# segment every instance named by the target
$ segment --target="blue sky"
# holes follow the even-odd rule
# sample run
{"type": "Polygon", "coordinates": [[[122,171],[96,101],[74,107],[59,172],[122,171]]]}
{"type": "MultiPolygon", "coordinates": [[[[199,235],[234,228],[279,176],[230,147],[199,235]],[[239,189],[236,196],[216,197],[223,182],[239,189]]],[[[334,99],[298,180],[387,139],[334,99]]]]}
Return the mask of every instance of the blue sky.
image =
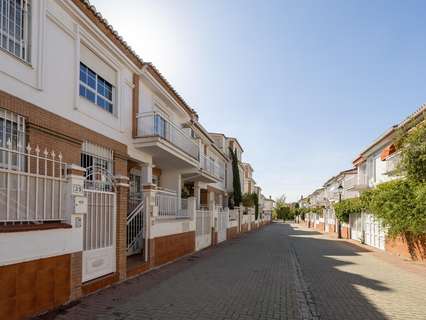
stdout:
{"type": "Polygon", "coordinates": [[[145,61],[153,62],[191,106],[197,110],[201,121],[208,130],[237,137],[244,148],[244,160],[253,164],[255,181],[263,188],[265,196],[277,197],[284,193],[290,201],[309,193],[338,172],[351,167],[351,162],[362,149],[391,125],[400,121],[426,101],[426,81],[424,76],[426,67],[426,35],[425,1],[382,1],[314,0],[310,1],[256,0],[155,0],[128,0],[124,1],[92,0],[93,4],[145,61]]]}

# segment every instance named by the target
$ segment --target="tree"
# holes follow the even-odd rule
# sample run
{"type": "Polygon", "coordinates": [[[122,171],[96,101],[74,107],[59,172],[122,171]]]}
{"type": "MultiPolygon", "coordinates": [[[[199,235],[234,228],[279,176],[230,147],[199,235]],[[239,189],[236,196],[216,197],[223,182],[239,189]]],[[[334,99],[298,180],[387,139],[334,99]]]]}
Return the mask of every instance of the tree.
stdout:
{"type": "Polygon", "coordinates": [[[255,218],[257,221],[259,214],[259,201],[258,194],[256,193],[252,193],[253,205],[254,203],[255,211],[255,218]]]}
{"type": "Polygon", "coordinates": [[[231,156],[233,175],[233,194],[234,204],[235,206],[239,206],[242,200],[241,183],[240,181],[239,168],[238,164],[239,162],[236,152],[232,148],[228,148],[231,156]]]}
{"type": "Polygon", "coordinates": [[[253,199],[252,194],[248,193],[244,193],[242,197],[242,201],[241,201],[244,207],[248,208],[252,208],[254,206],[254,202],[253,199]]]}

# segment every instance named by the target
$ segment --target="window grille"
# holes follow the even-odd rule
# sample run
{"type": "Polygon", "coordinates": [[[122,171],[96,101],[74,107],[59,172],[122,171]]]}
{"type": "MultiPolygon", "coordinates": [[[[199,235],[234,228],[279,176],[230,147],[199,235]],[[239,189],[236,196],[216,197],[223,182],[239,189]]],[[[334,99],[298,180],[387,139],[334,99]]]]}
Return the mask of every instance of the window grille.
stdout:
{"type": "Polygon", "coordinates": [[[16,169],[23,169],[25,164],[25,160],[22,154],[25,150],[25,118],[7,110],[0,108],[0,147],[2,151],[0,153],[0,166],[5,167],[7,164],[8,159],[6,155],[5,149],[9,150],[14,151],[11,158],[11,166],[16,169]]]}
{"type": "Polygon", "coordinates": [[[30,0],[0,0],[0,47],[5,50],[23,60],[30,62],[30,23],[31,25],[30,16],[31,18],[30,9],[30,0]]]}
{"type": "Polygon", "coordinates": [[[113,175],[113,150],[85,141],[82,146],[81,157],[81,166],[86,169],[85,178],[86,178],[85,187],[91,189],[95,189],[103,191],[112,191],[113,187],[112,177],[113,175]]]}

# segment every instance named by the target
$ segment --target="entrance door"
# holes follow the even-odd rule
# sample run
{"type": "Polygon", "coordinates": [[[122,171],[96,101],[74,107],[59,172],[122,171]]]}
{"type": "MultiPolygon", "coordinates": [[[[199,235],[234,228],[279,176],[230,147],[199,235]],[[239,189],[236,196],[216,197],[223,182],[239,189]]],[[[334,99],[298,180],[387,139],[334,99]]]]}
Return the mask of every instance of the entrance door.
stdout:
{"type": "Polygon", "coordinates": [[[103,276],[110,273],[115,272],[116,268],[115,230],[116,208],[116,194],[113,192],[85,189],[85,194],[88,200],[88,211],[84,218],[83,253],[83,282],[103,276]]]}
{"type": "Polygon", "coordinates": [[[363,233],[362,230],[363,225],[362,224],[362,215],[360,214],[350,214],[349,218],[349,222],[351,230],[351,239],[361,241],[363,236],[362,233],[363,233]]]}
{"type": "Polygon", "coordinates": [[[385,248],[385,232],[379,221],[372,215],[370,214],[365,214],[364,219],[365,242],[368,245],[384,250],[385,248]]]}
{"type": "Polygon", "coordinates": [[[196,210],[196,250],[200,250],[207,247],[211,245],[211,233],[212,228],[211,223],[211,212],[207,209],[196,210]]]}
{"type": "Polygon", "coordinates": [[[217,211],[218,220],[217,223],[218,231],[217,229],[217,234],[218,240],[217,238],[218,243],[222,242],[226,240],[226,235],[228,226],[228,222],[229,216],[227,212],[222,209],[224,208],[218,208],[217,211]]]}
{"type": "MultiPolygon", "coordinates": [[[[84,189],[84,193],[88,200],[88,209],[83,221],[84,232],[83,237],[83,268],[82,272],[83,282],[97,278],[107,274],[115,272],[116,268],[116,196],[111,172],[108,166],[99,161],[93,161],[99,159],[93,158],[92,162],[93,166],[86,166],[86,177],[84,189]]],[[[84,155],[85,159],[90,156],[84,155]]]]}
{"type": "Polygon", "coordinates": [[[327,207],[326,212],[324,216],[325,232],[329,232],[329,223],[331,222],[330,219],[330,209],[328,208],[327,207]]]}

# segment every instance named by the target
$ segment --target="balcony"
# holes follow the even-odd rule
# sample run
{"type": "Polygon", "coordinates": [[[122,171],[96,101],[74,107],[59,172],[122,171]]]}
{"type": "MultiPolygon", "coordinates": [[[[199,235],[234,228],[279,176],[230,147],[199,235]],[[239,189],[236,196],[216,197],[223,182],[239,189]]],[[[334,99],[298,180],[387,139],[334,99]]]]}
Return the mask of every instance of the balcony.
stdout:
{"type": "Polygon", "coordinates": [[[183,174],[183,178],[187,181],[192,182],[192,181],[196,182],[215,183],[222,181],[224,181],[225,171],[225,167],[223,162],[219,161],[215,161],[210,158],[206,156],[201,154],[199,163],[198,168],[189,170],[183,174]]]}
{"type": "Polygon", "coordinates": [[[361,191],[369,188],[367,177],[366,173],[360,172],[357,174],[353,175],[347,179],[345,183],[347,187],[346,188],[347,190],[354,191],[361,191]]]}
{"type": "Polygon", "coordinates": [[[393,176],[396,174],[398,167],[399,164],[401,160],[401,155],[400,153],[396,153],[387,158],[386,161],[386,175],[393,176]]]}
{"type": "Polygon", "coordinates": [[[154,112],[148,112],[137,115],[137,135],[134,141],[134,146],[152,155],[154,162],[158,165],[163,168],[171,167],[180,169],[198,167],[199,161],[199,147],[195,140],[183,131],[179,126],[164,118],[160,115],[154,112]]]}

